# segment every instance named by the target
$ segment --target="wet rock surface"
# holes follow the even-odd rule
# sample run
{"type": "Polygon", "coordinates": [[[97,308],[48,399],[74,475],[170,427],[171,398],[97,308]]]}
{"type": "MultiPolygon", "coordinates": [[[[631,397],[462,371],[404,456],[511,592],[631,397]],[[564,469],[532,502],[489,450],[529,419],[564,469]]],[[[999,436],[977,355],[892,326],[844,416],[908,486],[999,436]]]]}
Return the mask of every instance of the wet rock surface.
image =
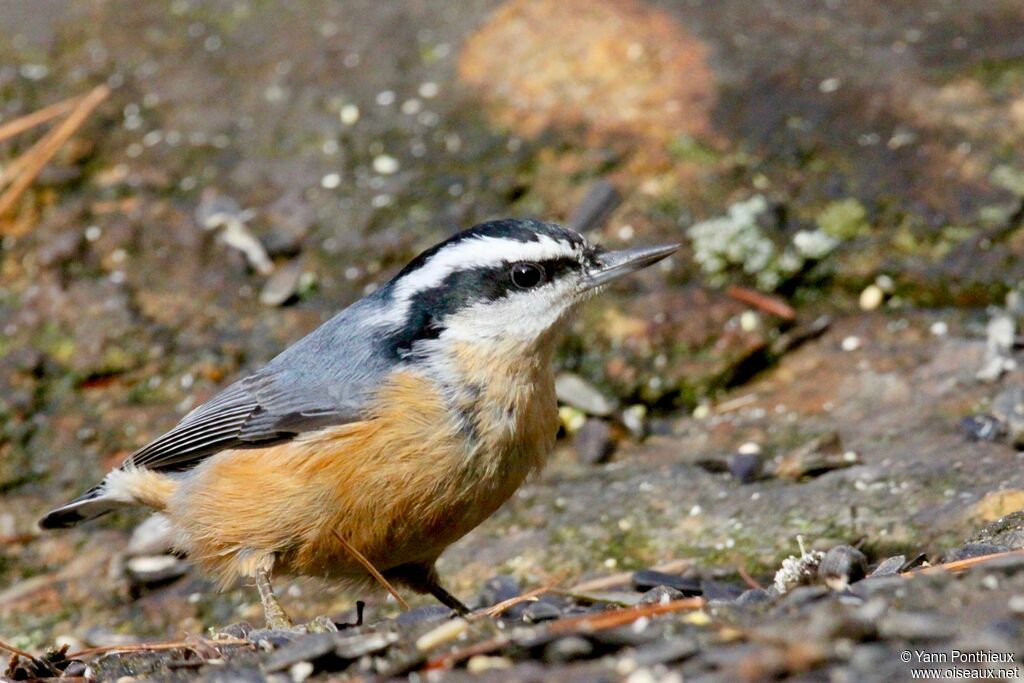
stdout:
{"type": "MultiPolygon", "coordinates": [[[[909,675],[900,653],[985,649],[1021,655],[1021,560],[1016,556],[966,571],[902,575],[928,561],[968,561],[1024,546],[1018,510],[1024,507],[1020,352],[1024,149],[1024,10],[1013,0],[972,3],[909,2],[879,10],[879,3],[645,2],[295,3],[32,0],[0,6],[0,124],[106,82],[113,93],[50,164],[15,211],[0,219],[0,640],[37,654],[62,641],[70,647],[41,661],[14,660],[9,676],[246,680],[443,672],[448,678],[657,680],[672,671],[689,680],[900,680],[909,675]],[[555,581],[563,589],[453,630],[450,611],[419,597],[408,614],[377,594],[358,595],[312,580],[276,582],[283,601],[298,616],[329,615],[340,629],[335,635],[265,631],[250,587],[216,588],[170,552],[164,529],[129,511],[63,534],[37,535],[32,524],[51,504],[74,496],[193,407],[392,275],[415,252],[460,227],[503,214],[576,222],[609,247],[673,240],[684,245],[676,257],[607,293],[581,313],[559,358],[564,437],[547,470],[442,558],[440,573],[455,593],[486,607],[555,581]],[[812,561],[782,596],[772,584],[800,536],[812,561]],[[144,642],[177,642],[181,648],[72,656],[76,651],[144,642]],[[365,624],[355,627],[357,598],[369,599],[365,624]],[[703,610],[666,608],[700,596],[703,610]],[[240,641],[202,640],[208,628],[240,641]],[[619,583],[587,583],[623,571],[619,583]],[[598,629],[572,619],[607,618],[598,629]]],[[[30,134],[0,141],[3,168],[38,138],[30,134]]]]}

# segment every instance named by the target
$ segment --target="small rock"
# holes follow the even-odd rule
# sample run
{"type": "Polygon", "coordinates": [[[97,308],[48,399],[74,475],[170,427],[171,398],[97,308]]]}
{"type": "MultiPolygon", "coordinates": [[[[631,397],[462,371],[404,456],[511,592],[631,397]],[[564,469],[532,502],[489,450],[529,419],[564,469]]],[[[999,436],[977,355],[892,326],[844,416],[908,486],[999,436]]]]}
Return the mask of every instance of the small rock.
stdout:
{"type": "Polygon", "coordinates": [[[593,644],[588,640],[579,636],[569,636],[552,641],[547,644],[543,653],[543,660],[548,663],[564,663],[589,657],[594,651],[593,644]]]}
{"type": "Polygon", "coordinates": [[[763,589],[754,588],[745,591],[738,596],[735,600],[735,604],[742,606],[757,604],[771,600],[771,596],[767,590],[763,589]]]}
{"type": "Polygon", "coordinates": [[[775,465],[775,474],[782,478],[797,480],[806,476],[814,477],[836,469],[848,468],[859,463],[859,458],[855,452],[843,450],[839,434],[833,431],[816,437],[781,457],[775,465]]]}
{"type": "Polygon", "coordinates": [[[555,384],[557,398],[561,402],[597,417],[608,417],[614,412],[617,406],[613,401],[607,398],[595,387],[580,376],[570,373],[562,373],[557,376],[555,384]]]}
{"type": "Polygon", "coordinates": [[[536,623],[560,618],[562,614],[560,609],[551,603],[543,601],[536,601],[527,606],[523,613],[523,620],[529,623],[536,623]]]}
{"type": "Polygon", "coordinates": [[[744,589],[734,584],[720,581],[710,580],[702,580],[700,584],[703,597],[709,601],[733,601],[744,592],[744,589]]]}
{"type": "Polygon", "coordinates": [[[512,660],[506,657],[482,655],[475,655],[466,662],[467,672],[471,674],[478,674],[497,669],[506,669],[511,668],[514,664],[512,660]]]}
{"type": "Polygon", "coordinates": [[[903,554],[884,559],[869,575],[869,577],[880,577],[896,575],[900,573],[906,563],[906,558],[903,554]]]}
{"type": "Polygon", "coordinates": [[[366,655],[381,652],[400,639],[399,634],[392,632],[376,632],[353,635],[354,636],[334,635],[335,641],[334,655],[345,660],[355,660],[366,655]]]}
{"type": "Polygon", "coordinates": [[[983,543],[969,542],[960,548],[946,553],[943,557],[943,562],[949,562],[968,559],[998,553],[1006,552],[1013,549],[1007,546],[988,543],[983,543]]]}
{"type": "Polygon", "coordinates": [[[515,578],[509,575],[497,575],[485,581],[476,602],[479,609],[492,606],[510,599],[515,598],[522,594],[521,587],[515,578]]]}
{"type": "Polygon", "coordinates": [[[949,618],[939,614],[923,613],[915,613],[891,610],[879,619],[878,630],[882,638],[903,639],[914,641],[921,640],[934,640],[948,638],[955,634],[955,629],[949,618]]]}
{"type": "Polygon", "coordinates": [[[293,300],[297,295],[303,272],[302,260],[296,259],[277,269],[267,280],[259,295],[259,299],[262,304],[273,307],[281,306],[293,300]]]}
{"type": "Polygon", "coordinates": [[[994,416],[987,414],[976,414],[961,419],[958,425],[959,431],[967,438],[972,441],[996,441],[1004,437],[1006,433],[1003,422],[994,416]]]}
{"type": "Polygon", "coordinates": [[[189,563],[173,555],[159,555],[155,556],[141,556],[130,558],[126,563],[126,571],[130,580],[137,585],[148,586],[162,583],[179,578],[187,573],[191,567],[189,563]]]}
{"type": "Polygon", "coordinates": [[[876,309],[881,305],[885,298],[885,292],[877,284],[873,284],[866,287],[861,293],[859,297],[859,305],[862,310],[867,311],[871,311],[876,309]]]}
{"type": "Polygon", "coordinates": [[[764,467],[764,457],[759,453],[746,453],[738,452],[730,457],[728,464],[728,468],[731,475],[742,483],[747,484],[752,483],[762,478],[764,467]]]}
{"type": "Polygon", "coordinates": [[[985,543],[996,544],[1015,549],[1024,548],[1024,510],[1008,514],[987,525],[971,537],[970,541],[976,543],[985,543]]]}
{"type": "Polygon", "coordinates": [[[1009,438],[1010,443],[1017,447],[1024,447],[1024,386],[1012,386],[999,393],[992,402],[992,415],[1000,421],[1009,438]]]}
{"type": "Polygon", "coordinates": [[[977,379],[990,382],[999,379],[1005,372],[1015,369],[1016,364],[1012,354],[1016,333],[1016,321],[1009,315],[1002,314],[993,317],[989,322],[986,328],[986,358],[983,366],[976,374],[977,379]]]}
{"type": "Polygon", "coordinates": [[[578,460],[581,464],[590,465],[602,464],[610,460],[616,449],[617,444],[613,438],[611,426],[605,421],[597,418],[588,418],[574,438],[573,443],[578,460]]]}
{"type": "Polygon", "coordinates": [[[247,640],[267,650],[271,650],[284,647],[296,641],[302,635],[299,631],[271,629],[255,629],[248,634],[247,640]]]}
{"type": "Polygon", "coordinates": [[[291,642],[281,647],[271,654],[265,665],[267,671],[271,672],[289,669],[296,664],[303,662],[313,662],[334,653],[336,640],[333,634],[325,633],[315,634],[296,634],[296,638],[291,642]]]}
{"type": "Polygon", "coordinates": [[[395,619],[396,623],[403,625],[409,625],[417,623],[432,621],[436,621],[450,617],[454,612],[449,608],[442,605],[433,604],[416,607],[400,614],[395,619]]]}
{"type": "Polygon", "coordinates": [[[837,591],[845,590],[849,585],[864,578],[866,574],[867,564],[867,557],[859,550],[847,545],[840,545],[832,548],[824,554],[818,567],[818,576],[831,589],[837,591]]]}
{"type": "Polygon", "coordinates": [[[666,604],[673,601],[685,598],[685,594],[681,591],[669,586],[659,585],[645,592],[639,599],[638,604],[666,604]]]}
{"type": "Polygon", "coordinates": [[[675,637],[652,644],[643,646],[634,651],[632,658],[636,665],[640,667],[648,667],[660,664],[669,664],[690,658],[699,652],[700,648],[694,639],[683,637],[675,637]]]}
{"type": "Polygon", "coordinates": [[[82,678],[86,677],[87,667],[86,663],[80,660],[71,660],[64,669],[61,678],[82,678]]]}
{"type": "Polygon", "coordinates": [[[164,514],[155,513],[138,525],[133,531],[126,549],[126,553],[133,556],[144,555],[161,555],[170,551],[173,546],[175,532],[169,519],[164,514]]]}
{"type": "Polygon", "coordinates": [[[684,577],[678,574],[672,574],[648,569],[634,572],[632,579],[632,584],[635,590],[646,591],[661,586],[672,588],[680,592],[685,596],[700,596],[702,592],[699,580],[684,577]]]}
{"type": "Polygon", "coordinates": [[[247,639],[254,629],[250,623],[246,622],[237,622],[220,629],[217,633],[217,635],[231,638],[243,639],[247,639]]]}
{"type": "Polygon", "coordinates": [[[455,618],[440,625],[425,633],[418,638],[415,643],[415,648],[421,652],[427,652],[438,646],[453,641],[467,631],[469,627],[469,623],[466,619],[460,618],[455,618]]]}
{"type": "Polygon", "coordinates": [[[787,591],[783,600],[783,604],[788,607],[801,607],[818,601],[827,597],[832,594],[826,587],[815,585],[799,585],[787,591]]]}

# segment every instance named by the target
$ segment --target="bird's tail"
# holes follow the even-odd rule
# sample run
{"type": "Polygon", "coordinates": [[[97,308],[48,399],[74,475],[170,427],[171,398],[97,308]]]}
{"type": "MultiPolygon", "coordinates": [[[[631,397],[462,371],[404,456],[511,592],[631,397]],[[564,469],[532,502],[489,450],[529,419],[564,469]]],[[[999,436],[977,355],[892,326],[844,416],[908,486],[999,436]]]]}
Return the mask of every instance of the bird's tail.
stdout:
{"type": "Polygon", "coordinates": [[[55,529],[72,527],[80,523],[103,515],[117,508],[125,506],[125,502],[113,499],[106,494],[104,485],[100,484],[77,498],[47,513],[39,522],[40,529],[55,529]]]}
{"type": "Polygon", "coordinates": [[[98,517],[120,507],[141,504],[163,511],[178,485],[177,479],[167,475],[136,467],[126,467],[110,472],[103,482],[77,498],[47,513],[38,523],[42,529],[68,528],[84,521],[98,517]]]}

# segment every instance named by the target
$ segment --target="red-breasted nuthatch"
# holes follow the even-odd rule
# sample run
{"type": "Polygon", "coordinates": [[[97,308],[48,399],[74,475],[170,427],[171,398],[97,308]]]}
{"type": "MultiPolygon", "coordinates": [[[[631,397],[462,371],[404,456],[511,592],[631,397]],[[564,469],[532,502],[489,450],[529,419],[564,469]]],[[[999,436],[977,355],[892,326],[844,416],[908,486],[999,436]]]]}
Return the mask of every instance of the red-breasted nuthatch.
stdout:
{"type": "Polygon", "coordinates": [[[344,546],[346,541],[389,579],[434,597],[460,614],[468,609],[441,586],[433,565],[443,550],[490,516],[544,460],[554,444],[558,421],[551,360],[559,334],[575,308],[601,285],[655,263],[675,251],[679,245],[611,251],[590,244],[579,234],[555,225],[533,221],[504,220],[485,223],[458,234],[420,254],[385,285],[336,315],[250,376],[235,382],[184,417],[173,429],[137,451],[88,493],[48,513],[39,523],[45,528],[68,527],[125,505],[144,505],[163,512],[171,521],[180,550],[225,584],[241,576],[255,578],[269,623],[276,628],[290,624],[271,590],[271,570],[366,583],[369,574],[344,546]]]}

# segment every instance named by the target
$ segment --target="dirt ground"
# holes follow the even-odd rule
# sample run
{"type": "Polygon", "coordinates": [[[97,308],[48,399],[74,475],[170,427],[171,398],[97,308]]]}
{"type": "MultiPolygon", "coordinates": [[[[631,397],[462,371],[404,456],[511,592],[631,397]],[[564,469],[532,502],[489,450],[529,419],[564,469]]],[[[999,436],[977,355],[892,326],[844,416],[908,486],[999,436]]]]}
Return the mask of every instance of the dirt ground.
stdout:
{"type": "MultiPolygon", "coordinates": [[[[428,614],[398,625],[396,603],[309,580],[280,579],[278,588],[297,617],[349,620],[357,598],[367,600],[367,626],[315,640],[232,632],[253,642],[218,665],[210,652],[179,668],[182,656],[90,659],[90,676],[182,678],[201,676],[405,675],[431,664],[453,678],[711,680],[891,680],[910,675],[898,653],[959,648],[1022,654],[1024,574],[1011,558],[969,572],[862,578],[839,590],[816,578],[796,592],[739,595],[754,584],[770,587],[784,557],[848,545],[863,553],[867,572],[894,555],[906,560],[897,570],[1024,547],[1003,517],[1024,507],[1017,331],[1024,316],[1024,7],[1015,0],[978,2],[561,0],[342,2],[18,0],[0,5],[0,124],[105,83],[112,91],[0,223],[0,641],[37,653],[60,641],[72,649],[186,637],[262,619],[252,589],[240,585],[219,593],[184,561],[129,541],[143,514],[120,513],[66,533],[39,535],[33,523],[56,502],[72,498],[199,403],[395,273],[412,255],[454,231],[495,216],[529,216],[587,226],[591,239],[613,246],[682,241],[680,253],[592,303],[570,331],[558,359],[560,371],[584,382],[563,395],[563,435],[546,471],[443,557],[438,569],[456,594],[490,605],[502,580],[523,590],[627,572],[617,600],[563,594],[523,639],[453,662],[435,661],[452,643],[401,655],[410,640],[439,625],[428,614]],[[702,610],[651,618],[647,635],[553,625],[612,605],[631,610],[647,586],[633,572],[679,560],[671,574],[707,601],[702,610]],[[240,224],[270,265],[249,259],[209,220],[218,211],[240,224]],[[588,221],[586,208],[604,198],[611,212],[588,221]]],[[[35,129],[0,141],[0,175],[42,135],[35,129]]],[[[455,640],[462,647],[500,635],[475,625],[455,640]]],[[[498,623],[510,633],[524,622],[517,611],[498,623]]]]}

